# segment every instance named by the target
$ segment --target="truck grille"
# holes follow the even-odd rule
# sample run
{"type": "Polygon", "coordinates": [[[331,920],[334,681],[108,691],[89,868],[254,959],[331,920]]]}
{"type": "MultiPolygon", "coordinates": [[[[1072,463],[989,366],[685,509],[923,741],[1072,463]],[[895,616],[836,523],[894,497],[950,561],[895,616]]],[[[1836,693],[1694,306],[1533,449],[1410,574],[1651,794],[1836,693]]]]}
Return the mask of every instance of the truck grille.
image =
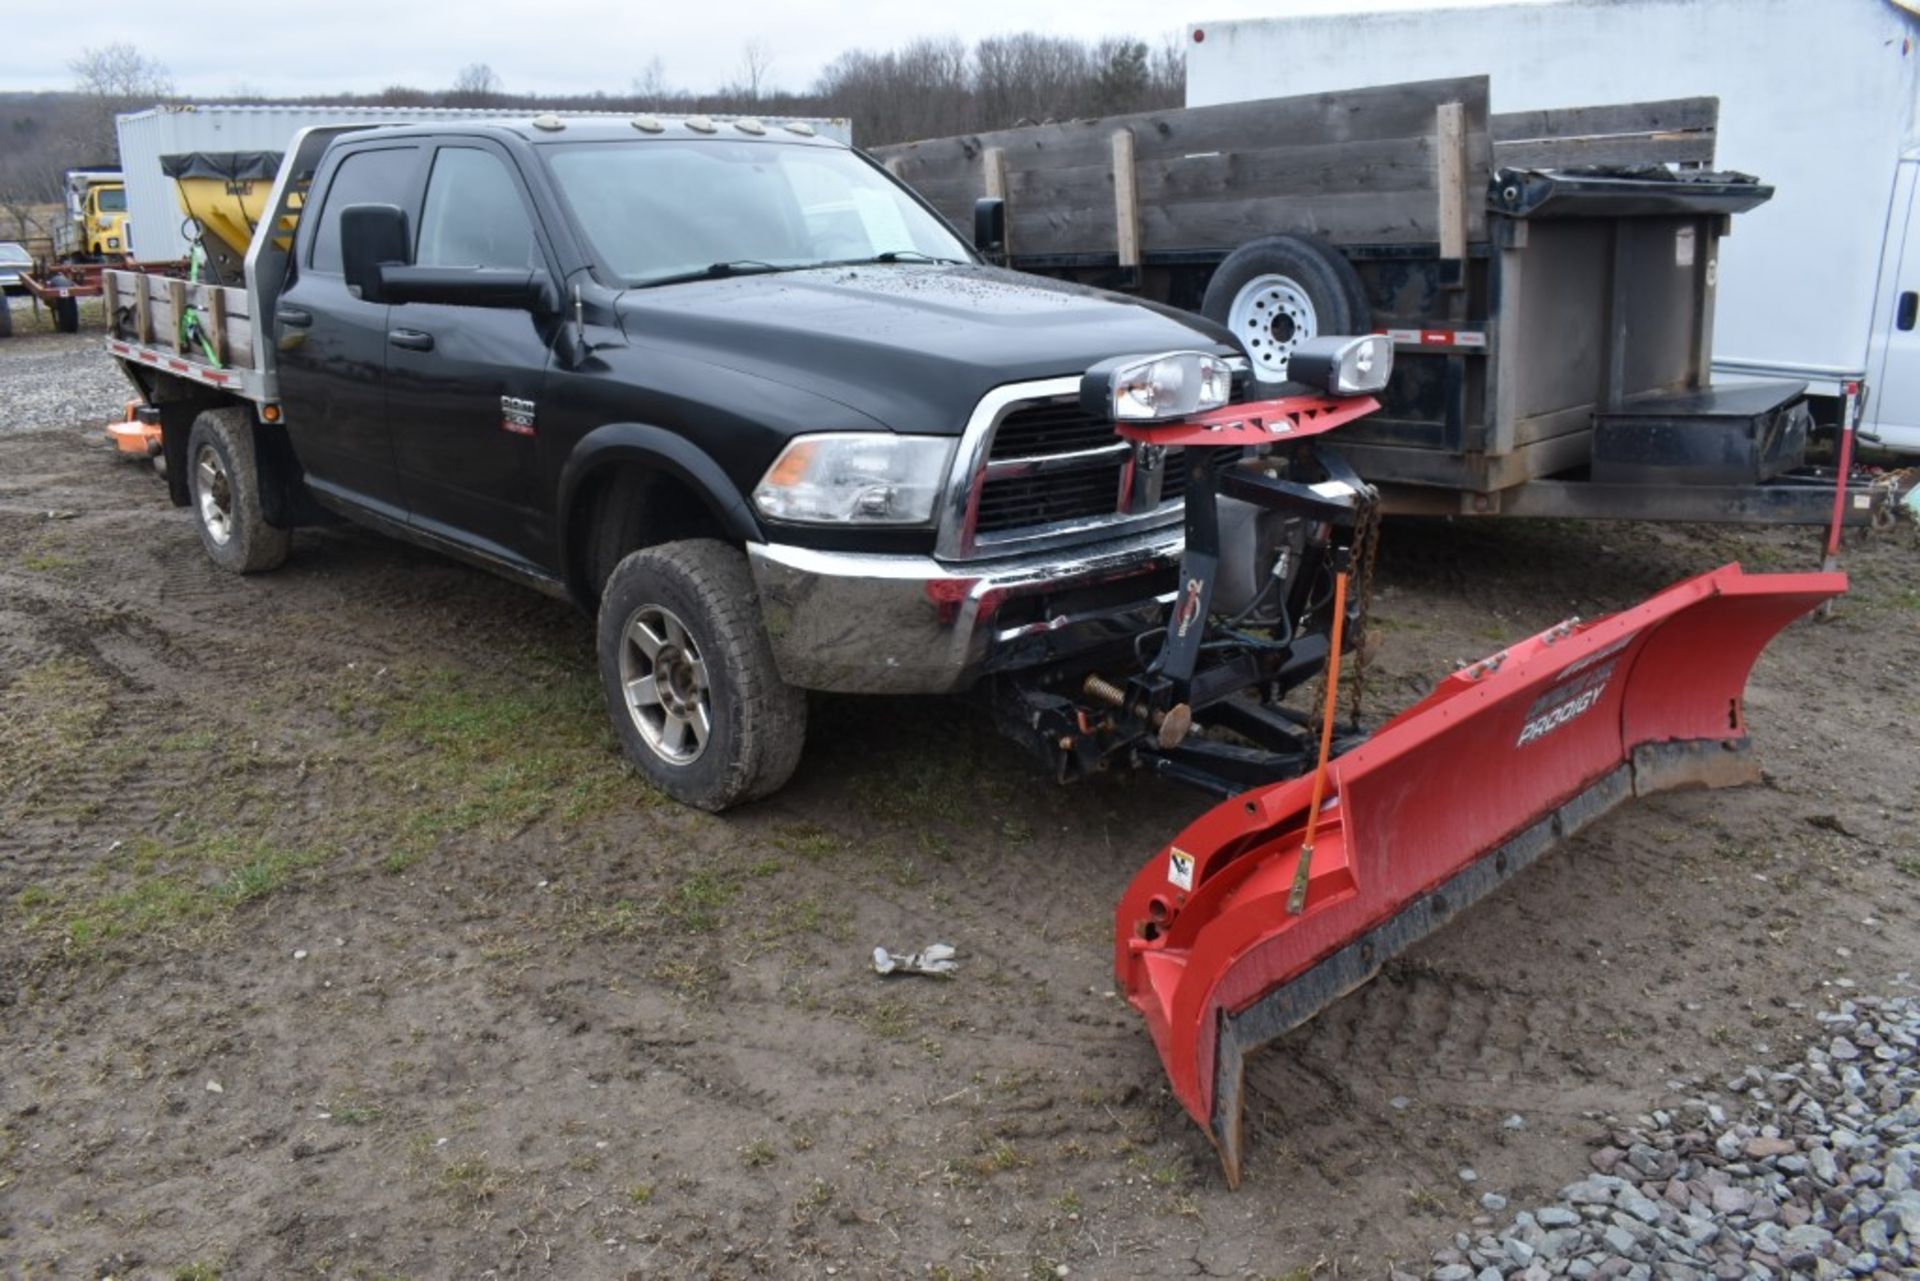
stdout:
{"type": "MultiPolygon", "coordinates": [[[[1004,414],[995,428],[975,510],[973,534],[988,536],[1061,523],[1145,515],[1146,511],[1130,512],[1123,486],[1128,479],[1131,447],[1115,437],[1112,424],[1085,412],[1074,397],[1021,403],[1004,414]]],[[[1180,450],[1171,450],[1162,465],[1161,504],[1179,500],[1185,483],[1185,460],[1180,450]]]]}

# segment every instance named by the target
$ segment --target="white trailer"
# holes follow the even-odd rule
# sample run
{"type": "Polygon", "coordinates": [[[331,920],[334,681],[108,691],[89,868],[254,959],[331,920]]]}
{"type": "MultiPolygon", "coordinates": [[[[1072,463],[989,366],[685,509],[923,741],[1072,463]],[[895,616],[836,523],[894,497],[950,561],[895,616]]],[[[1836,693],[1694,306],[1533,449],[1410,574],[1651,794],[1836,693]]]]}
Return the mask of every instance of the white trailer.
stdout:
{"type": "MultiPolygon", "coordinates": [[[[307,128],[347,125],[364,126],[482,118],[525,118],[531,111],[392,107],[357,105],[162,105],[117,117],[117,133],[132,228],[134,258],[162,263],[186,258],[189,249],[173,181],[162,172],[161,156],[198,152],[286,152],[298,132],[307,128]]],[[[844,119],[808,119],[819,133],[851,145],[851,123],[844,119]]],[[[764,117],[768,123],[787,123],[787,117],[764,117]]],[[[597,113],[566,113],[569,117],[597,113]]]]}
{"type": "Polygon", "coordinates": [[[1352,89],[1400,80],[1490,75],[1494,112],[1504,115],[1626,101],[1718,97],[1717,166],[1758,175],[1776,191],[1771,202],[1741,217],[1722,247],[1712,361],[1717,378],[1784,377],[1802,380],[1833,422],[1847,383],[1867,386],[1862,437],[1884,447],[1920,453],[1920,196],[1920,4],[1913,0],[1554,0],[1473,8],[1439,6],[1361,14],[1196,23],[1188,29],[1187,100],[1189,107],[1352,89]]]}

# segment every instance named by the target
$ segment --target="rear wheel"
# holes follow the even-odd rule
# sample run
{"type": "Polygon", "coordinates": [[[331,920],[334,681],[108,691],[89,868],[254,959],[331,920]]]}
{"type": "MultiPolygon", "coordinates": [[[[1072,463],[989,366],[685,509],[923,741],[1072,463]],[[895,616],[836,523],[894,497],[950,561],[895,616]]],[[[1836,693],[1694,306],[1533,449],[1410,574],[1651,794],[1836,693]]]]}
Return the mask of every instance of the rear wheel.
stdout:
{"type": "Polygon", "coordinates": [[[1370,331],[1369,311],[1357,272],[1339,251],[1321,241],[1284,234],[1247,243],[1228,256],[1209,282],[1202,305],[1203,314],[1228,327],[1247,354],[1255,381],[1271,385],[1287,382],[1291,352],[1307,339],[1325,335],[1359,334],[1370,331]]]}
{"type": "Polygon", "coordinates": [[[269,571],[284,562],[290,550],[291,533],[268,524],[262,513],[259,476],[249,412],[241,407],[204,411],[194,420],[187,451],[189,491],[203,546],[211,559],[222,568],[241,574],[269,571]]]}
{"type": "Polygon", "coordinates": [[[684,803],[715,812],[769,794],[785,783],[798,764],[805,735],[805,694],[781,679],[758,613],[756,595],[745,557],[735,548],[714,540],[687,540],[636,551],[619,562],[606,584],[599,610],[597,653],[610,714],[627,757],[667,794],[684,803]]]}

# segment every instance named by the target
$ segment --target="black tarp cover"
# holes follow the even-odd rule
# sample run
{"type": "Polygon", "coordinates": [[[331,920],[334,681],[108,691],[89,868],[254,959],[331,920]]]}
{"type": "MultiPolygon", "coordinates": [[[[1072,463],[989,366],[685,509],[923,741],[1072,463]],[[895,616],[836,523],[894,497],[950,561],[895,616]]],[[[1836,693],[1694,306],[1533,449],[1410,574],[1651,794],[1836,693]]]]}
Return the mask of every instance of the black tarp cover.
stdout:
{"type": "Polygon", "coordinates": [[[275,178],[281,163],[282,153],[265,151],[225,152],[196,152],[161,156],[160,161],[163,174],[170,178],[209,178],[237,182],[275,178]]]}

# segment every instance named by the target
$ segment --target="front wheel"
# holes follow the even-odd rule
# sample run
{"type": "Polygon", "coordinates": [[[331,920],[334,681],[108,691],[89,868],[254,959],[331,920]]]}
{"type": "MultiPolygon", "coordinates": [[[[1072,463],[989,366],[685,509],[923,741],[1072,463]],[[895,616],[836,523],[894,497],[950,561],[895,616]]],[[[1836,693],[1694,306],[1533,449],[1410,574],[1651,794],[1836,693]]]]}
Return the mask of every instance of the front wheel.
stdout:
{"type": "Polygon", "coordinates": [[[648,778],[676,800],[711,812],[768,795],[783,785],[797,767],[805,734],[805,694],[782,681],[757,611],[757,598],[745,557],[736,549],[713,540],[689,540],[636,551],[619,562],[604,588],[598,618],[598,659],[610,714],[626,755],[648,778]]]}

